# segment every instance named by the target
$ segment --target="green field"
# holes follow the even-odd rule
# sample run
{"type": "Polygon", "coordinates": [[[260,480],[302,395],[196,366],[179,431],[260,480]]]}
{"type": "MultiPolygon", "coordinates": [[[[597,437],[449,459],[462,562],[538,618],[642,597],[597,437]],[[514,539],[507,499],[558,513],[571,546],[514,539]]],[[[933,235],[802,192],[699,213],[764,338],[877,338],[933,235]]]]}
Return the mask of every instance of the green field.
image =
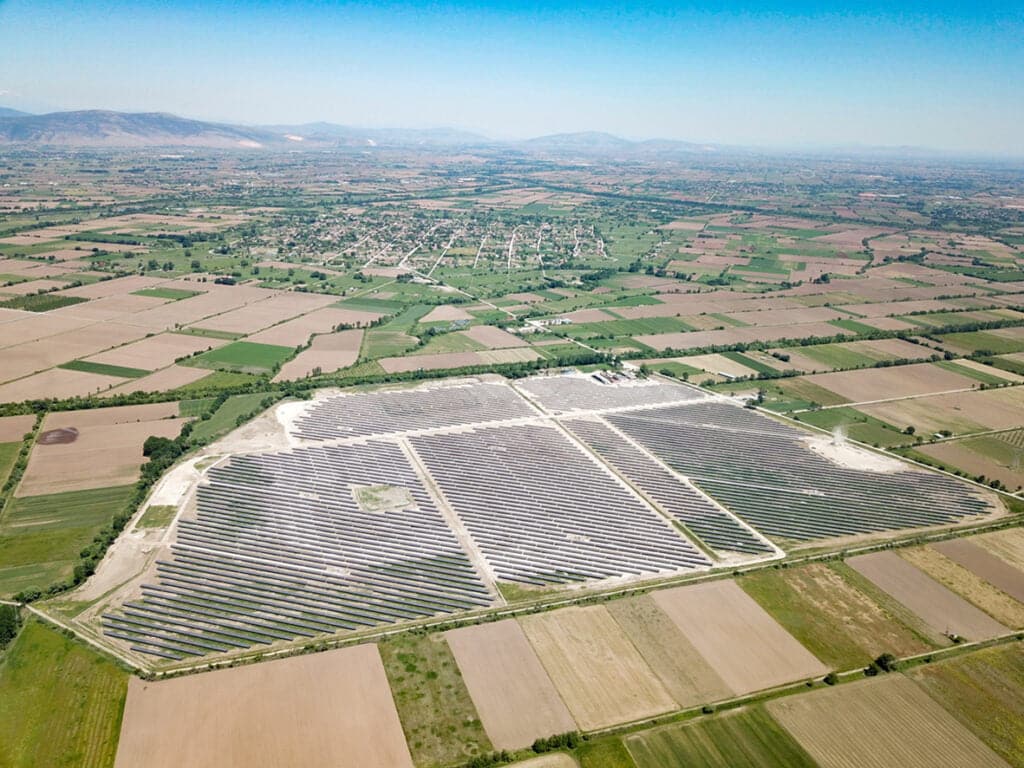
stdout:
{"type": "Polygon", "coordinates": [[[452,654],[442,634],[419,635],[410,633],[396,636],[380,643],[379,648],[398,712],[414,763],[422,768],[460,763],[491,750],[491,746],[481,724],[452,654]]]}
{"type": "Polygon", "coordinates": [[[760,374],[771,374],[778,373],[776,369],[749,356],[736,351],[726,351],[721,353],[723,357],[753,370],[760,374]]]}
{"type": "MultiPolygon", "coordinates": [[[[424,346],[416,350],[414,354],[434,354],[478,351],[487,349],[486,346],[461,333],[445,333],[430,337],[424,346]]],[[[387,333],[386,331],[372,332],[369,333],[387,333]]]]}
{"type": "Polygon", "coordinates": [[[385,357],[400,356],[417,346],[418,342],[417,338],[401,331],[374,330],[366,331],[363,339],[360,357],[364,359],[376,359],[385,357]]]}
{"type": "Polygon", "coordinates": [[[278,365],[293,356],[295,352],[294,348],[281,346],[238,341],[217,349],[207,351],[182,363],[184,365],[220,370],[257,374],[270,372],[278,365]]]}
{"type": "Polygon", "coordinates": [[[183,417],[199,417],[212,408],[215,402],[215,398],[211,397],[206,398],[182,400],[179,404],[179,415],[183,417]]]}
{"type": "Polygon", "coordinates": [[[626,744],[639,768],[667,768],[671,766],[699,766],[703,768],[763,768],[767,766],[784,766],[788,768],[815,768],[816,764],[797,742],[759,706],[718,715],[689,724],[669,726],[627,737],[626,744]]]}
{"type": "Polygon", "coordinates": [[[251,374],[228,371],[215,371],[196,381],[173,390],[176,395],[183,398],[187,398],[195,393],[230,388],[245,385],[256,381],[258,377],[251,374]]]}
{"type": "Polygon", "coordinates": [[[0,443],[0,487],[5,483],[17,459],[18,454],[22,446],[20,442],[12,443],[0,443]]]}
{"type": "Polygon", "coordinates": [[[156,287],[133,292],[134,295],[173,300],[175,301],[192,297],[200,294],[200,292],[181,289],[177,289],[156,287]]]}
{"type": "Polygon", "coordinates": [[[989,385],[997,385],[1006,383],[1007,379],[972,367],[960,364],[956,361],[936,361],[935,365],[948,371],[968,377],[989,385]]]}
{"type": "Polygon", "coordinates": [[[841,318],[843,319],[829,320],[828,323],[838,328],[850,331],[859,335],[876,333],[878,329],[852,319],[841,318]]]}
{"type": "Polygon", "coordinates": [[[613,737],[583,744],[576,750],[576,756],[580,764],[580,768],[636,768],[636,765],[622,741],[618,738],[613,737]]]}
{"type": "Polygon", "coordinates": [[[850,438],[867,444],[888,447],[902,445],[913,441],[912,437],[905,435],[902,431],[887,423],[851,408],[831,408],[826,410],[810,411],[799,414],[799,420],[806,423],[831,431],[840,428],[850,438]]]}
{"type": "Polygon", "coordinates": [[[125,505],[133,490],[133,485],[11,499],[0,525],[0,550],[3,554],[0,570],[0,595],[10,595],[30,587],[43,588],[70,575],[79,558],[79,553],[93,538],[125,505]]]}
{"type": "Polygon", "coordinates": [[[811,359],[830,369],[849,369],[873,366],[877,361],[877,359],[848,348],[841,344],[821,344],[792,348],[786,351],[796,352],[811,359]]]}
{"type": "Polygon", "coordinates": [[[56,630],[35,620],[29,620],[10,648],[0,658],[0,764],[6,768],[104,768],[114,764],[129,674],[84,645],[70,640],[56,630]]]}
{"type": "Polygon", "coordinates": [[[63,364],[57,367],[64,369],[97,374],[126,378],[138,378],[148,375],[151,371],[141,369],[97,363],[81,360],[76,360],[63,364]]]}
{"type": "Polygon", "coordinates": [[[84,302],[88,299],[75,296],[69,296],[57,293],[45,293],[43,294],[34,294],[16,297],[0,302],[0,308],[16,309],[37,312],[43,312],[84,302]]]}
{"type": "Polygon", "coordinates": [[[941,343],[948,343],[971,352],[985,351],[994,354],[1006,354],[1024,351],[1024,340],[1008,338],[981,331],[946,334],[938,337],[941,343]]]}
{"type": "Polygon", "coordinates": [[[372,312],[388,315],[397,313],[406,305],[399,301],[376,299],[368,297],[358,297],[344,300],[332,305],[339,308],[359,311],[372,312]]]}
{"type": "Polygon", "coordinates": [[[261,403],[268,393],[254,393],[231,396],[214,412],[210,418],[197,421],[190,435],[191,439],[203,441],[214,439],[236,428],[239,417],[249,417],[262,408],[261,403]]]}
{"type": "Polygon", "coordinates": [[[174,505],[151,505],[145,511],[135,525],[135,529],[162,528],[167,527],[173,520],[176,513],[177,509],[174,505]]]}

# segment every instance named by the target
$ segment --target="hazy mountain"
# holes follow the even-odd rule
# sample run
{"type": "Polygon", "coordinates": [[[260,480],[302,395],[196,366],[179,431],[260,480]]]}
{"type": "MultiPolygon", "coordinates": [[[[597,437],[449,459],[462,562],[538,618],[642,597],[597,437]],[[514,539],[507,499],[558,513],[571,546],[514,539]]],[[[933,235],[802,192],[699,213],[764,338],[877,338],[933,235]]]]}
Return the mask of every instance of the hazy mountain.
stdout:
{"type": "Polygon", "coordinates": [[[282,136],[264,130],[192,120],[162,113],[122,113],[109,111],[89,110],[35,115],[25,115],[0,117],[0,144],[19,143],[71,147],[116,147],[183,146],[214,148],[253,148],[285,146],[292,142],[282,136]]]}
{"type": "Polygon", "coordinates": [[[562,150],[575,151],[603,151],[627,149],[632,147],[634,143],[608,133],[590,131],[588,132],[565,133],[542,136],[526,140],[523,145],[532,149],[536,149],[556,151],[562,150]]]}
{"type": "Polygon", "coordinates": [[[263,126],[263,129],[285,135],[300,136],[307,140],[346,146],[465,146],[491,144],[491,140],[484,136],[470,132],[452,128],[412,129],[362,128],[323,122],[295,125],[263,126]]]}
{"type": "Polygon", "coordinates": [[[5,117],[11,117],[28,116],[30,113],[25,112],[15,109],[4,107],[0,107],[0,118],[5,117]]]}

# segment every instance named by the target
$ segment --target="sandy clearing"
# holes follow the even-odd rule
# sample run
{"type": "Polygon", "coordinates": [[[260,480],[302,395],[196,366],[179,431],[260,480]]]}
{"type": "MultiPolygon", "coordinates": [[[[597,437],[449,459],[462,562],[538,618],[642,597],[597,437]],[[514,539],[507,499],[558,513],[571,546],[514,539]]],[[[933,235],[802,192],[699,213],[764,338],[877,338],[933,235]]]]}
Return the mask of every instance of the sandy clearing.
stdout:
{"type": "Polygon", "coordinates": [[[809,436],[802,439],[809,449],[822,456],[838,466],[876,473],[892,473],[906,471],[911,468],[901,461],[865,449],[843,440],[837,441],[834,437],[816,436],[809,436]]]}
{"type": "Polygon", "coordinates": [[[47,398],[64,398],[99,393],[126,380],[121,378],[61,369],[53,369],[0,385],[0,402],[20,402],[25,400],[47,398]]]}
{"type": "Polygon", "coordinates": [[[1001,389],[978,390],[860,406],[856,409],[899,427],[914,425],[920,434],[934,433],[947,428],[956,433],[970,432],[985,429],[1004,429],[1024,426],[1024,388],[1013,387],[1001,389]]]}
{"type": "Polygon", "coordinates": [[[810,693],[773,700],[766,705],[769,711],[797,740],[823,768],[957,768],[991,766],[1005,768],[1007,764],[912,681],[898,673],[810,693]]]}
{"type": "Polygon", "coordinates": [[[823,676],[829,669],[802,646],[734,582],[724,580],[654,592],[653,599],[689,640],[734,694],[740,695],[802,679],[823,676]]]}
{"type": "Polygon", "coordinates": [[[421,319],[422,323],[453,321],[469,321],[473,318],[466,310],[459,306],[455,305],[440,305],[433,309],[421,319]]]}
{"type": "Polygon", "coordinates": [[[583,608],[575,607],[524,617],[520,622],[527,637],[576,721],[582,730],[591,730],[631,721],[669,711],[676,707],[673,699],[605,608],[600,605],[583,608]]]}
{"type": "Polygon", "coordinates": [[[229,342],[225,340],[209,338],[184,334],[165,333],[153,336],[91,356],[87,360],[91,362],[150,370],[166,367],[183,357],[223,346],[229,342]]]}
{"type": "MultiPolygon", "coordinates": [[[[940,583],[978,607],[1004,625],[1013,628],[1024,628],[1024,605],[984,580],[976,573],[945,555],[936,548],[928,546],[900,550],[900,556],[940,583]]],[[[983,555],[988,555],[985,551],[978,548],[983,555]]]]}
{"type": "Polygon", "coordinates": [[[445,637],[452,651],[487,735],[495,749],[518,749],[531,745],[536,738],[575,730],[575,722],[544,669],[519,624],[513,618],[502,621],[457,629],[445,633],[445,637]]]}
{"type": "Polygon", "coordinates": [[[905,606],[935,630],[943,634],[951,633],[972,640],[981,640],[1007,633],[1007,628],[909,563],[894,552],[886,551],[857,556],[849,559],[847,564],[905,606]]]}
{"type": "Polygon", "coordinates": [[[472,327],[465,331],[460,331],[461,334],[466,336],[490,349],[510,348],[528,346],[528,343],[521,338],[502,329],[493,326],[480,325],[472,327]]]}
{"type": "Polygon", "coordinates": [[[157,682],[130,681],[115,768],[174,768],[185,765],[191,768],[219,768],[230,765],[251,768],[291,766],[335,766],[339,768],[412,768],[412,763],[376,645],[359,646],[157,682]]]}
{"type": "Polygon", "coordinates": [[[272,381],[276,382],[300,378],[313,374],[318,368],[324,374],[333,372],[354,364],[358,359],[364,331],[360,330],[348,330],[336,333],[318,336],[314,338],[310,347],[291,360],[285,363],[272,381]]]}
{"type": "Polygon", "coordinates": [[[26,433],[30,432],[35,420],[35,416],[31,415],[0,417],[0,443],[20,442],[26,433]]]}
{"type": "Polygon", "coordinates": [[[832,391],[854,402],[862,402],[901,397],[917,396],[948,391],[974,388],[979,383],[975,380],[928,363],[920,363],[903,366],[882,368],[872,368],[806,376],[807,381],[832,391]]]}
{"type": "Polygon", "coordinates": [[[673,622],[657,605],[649,595],[612,600],[605,606],[681,708],[686,708],[711,701],[729,698],[730,690],[673,622]]]}
{"type": "Polygon", "coordinates": [[[120,385],[100,394],[101,397],[107,397],[135,392],[162,392],[172,390],[192,383],[210,375],[211,370],[173,365],[149,375],[135,379],[131,379],[120,385]]]}
{"type": "Polygon", "coordinates": [[[313,334],[330,334],[341,325],[366,326],[383,315],[377,313],[365,312],[326,307],[266,329],[248,337],[247,341],[265,344],[294,347],[306,344],[313,334]]]}
{"type": "Polygon", "coordinates": [[[173,438],[178,435],[184,422],[178,418],[135,423],[83,426],[76,425],[74,421],[61,421],[63,425],[79,427],[79,437],[72,443],[46,445],[37,443],[32,449],[23,479],[16,492],[19,497],[79,490],[127,485],[137,480],[144,459],[142,449],[144,441],[151,435],[173,438]]]}

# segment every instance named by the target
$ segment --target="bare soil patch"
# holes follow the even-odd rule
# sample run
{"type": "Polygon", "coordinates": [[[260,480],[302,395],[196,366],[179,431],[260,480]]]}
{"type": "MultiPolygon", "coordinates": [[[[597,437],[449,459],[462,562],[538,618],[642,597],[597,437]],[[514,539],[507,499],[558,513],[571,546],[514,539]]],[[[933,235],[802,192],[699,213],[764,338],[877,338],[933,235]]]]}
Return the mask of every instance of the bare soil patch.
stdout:
{"type": "Polygon", "coordinates": [[[654,592],[653,600],[673,621],[734,694],[740,695],[794,681],[826,674],[828,669],[788,633],[734,582],[725,580],[654,592]]]}
{"type": "Polygon", "coordinates": [[[20,402],[25,400],[47,398],[65,398],[99,393],[125,381],[121,378],[61,369],[52,369],[0,385],[0,402],[20,402]]]}
{"type": "Polygon", "coordinates": [[[255,302],[217,316],[192,324],[200,328],[246,334],[252,334],[275,324],[324,307],[337,301],[337,297],[313,294],[275,292],[269,297],[262,301],[255,302]]]}
{"type": "Polygon", "coordinates": [[[362,645],[344,649],[157,682],[130,681],[115,768],[170,768],[185,765],[195,768],[220,768],[224,766],[338,766],[342,768],[400,768],[413,766],[376,645],[362,645]]]}
{"type": "Polygon", "coordinates": [[[1014,387],[1002,389],[963,392],[860,406],[858,410],[899,427],[913,425],[921,433],[933,433],[943,429],[949,429],[955,433],[978,431],[984,429],[1003,429],[1024,426],[1024,388],[1014,387]]]}
{"type": "Polygon", "coordinates": [[[452,630],[445,635],[488,737],[496,749],[518,749],[531,745],[536,738],[574,730],[577,726],[518,623],[513,618],[502,621],[452,630]]]}
{"type": "Polygon", "coordinates": [[[0,417],[0,443],[19,442],[23,439],[24,435],[30,432],[35,421],[34,415],[23,415],[17,416],[0,417]]]}
{"type": "Polygon", "coordinates": [[[136,392],[160,392],[172,390],[195,382],[210,374],[210,370],[173,365],[146,376],[132,379],[101,394],[101,397],[108,397],[120,394],[136,392]]]}
{"type": "Polygon", "coordinates": [[[502,329],[492,326],[478,325],[460,333],[468,337],[490,349],[518,347],[528,346],[527,342],[521,338],[502,329]]]}
{"type": "Polygon", "coordinates": [[[313,334],[330,334],[340,325],[365,326],[383,315],[376,313],[326,307],[276,325],[248,337],[248,341],[266,344],[294,347],[306,344],[313,334]]]}
{"type": "Polygon", "coordinates": [[[467,321],[472,320],[472,316],[463,308],[455,305],[440,305],[433,309],[420,320],[424,323],[450,321],[467,321]]]}
{"type": "Polygon", "coordinates": [[[348,330],[341,332],[316,336],[308,349],[302,351],[293,359],[285,363],[274,378],[274,382],[300,378],[313,374],[318,368],[321,373],[330,373],[352,365],[357,361],[364,331],[360,330],[348,330]]]}
{"type": "Polygon", "coordinates": [[[807,376],[808,381],[832,391],[855,402],[861,402],[912,396],[917,396],[947,391],[973,388],[978,382],[968,377],[944,369],[929,363],[922,363],[895,367],[865,369],[807,376]]]}
{"type": "Polygon", "coordinates": [[[1008,595],[1017,601],[1024,602],[1024,571],[1018,569],[970,539],[960,538],[934,544],[932,548],[949,558],[1008,595]]]}
{"type": "Polygon", "coordinates": [[[1010,528],[1005,530],[979,535],[971,540],[1017,569],[1024,571],[1024,528],[1010,528]]]}
{"type": "Polygon", "coordinates": [[[171,365],[178,359],[225,345],[226,340],[183,334],[165,333],[146,338],[90,357],[87,361],[96,363],[142,369],[151,371],[171,365]]]}

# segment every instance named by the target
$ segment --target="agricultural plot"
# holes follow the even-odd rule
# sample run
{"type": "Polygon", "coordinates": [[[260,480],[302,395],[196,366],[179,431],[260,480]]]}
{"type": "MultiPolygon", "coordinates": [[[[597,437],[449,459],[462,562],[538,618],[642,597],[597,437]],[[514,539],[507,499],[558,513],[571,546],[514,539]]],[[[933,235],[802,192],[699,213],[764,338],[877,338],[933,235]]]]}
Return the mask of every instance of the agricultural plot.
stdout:
{"type": "Polygon", "coordinates": [[[226,341],[184,334],[165,333],[146,338],[87,358],[86,362],[141,369],[149,371],[168,366],[182,358],[223,346],[226,341]]]}
{"type": "Polygon", "coordinates": [[[865,414],[900,427],[913,426],[921,434],[931,434],[946,429],[958,434],[985,430],[1001,430],[1012,428],[1024,427],[1024,387],[1007,388],[936,395],[876,404],[858,406],[857,410],[865,414]]]}
{"type": "Polygon", "coordinates": [[[260,374],[269,372],[294,355],[294,348],[238,341],[189,359],[185,364],[204,368],[260,374]]]}
{"type": "Polygon", "coordinates": [[[355,768],[412,768],[412,762],[376,645],[361,646],[156,682],[146,682],[134,677],[130,683],[115,768],[130,768],[141,765],[161,768],[184,765],[206,768],[229,765],[334,765],[355,768]]]}
{"type": "Polygon", "coordinates": [[[968,516],[991,513],[991,505],[961,482],[936,474],[902,469],[901,465],[886,465],[884,472],[858,468],[870,457],[835,449],[829,459],[824,437],[815,451],[803,432],[737,406],[721,403],[697,404],[606,415],[605,419],[763,534],[777,538],[800,541],[958,522],[968,516]]]}
{"type": "Polygon", "coordinates": [[[571,608],[524,617],[520,622],[534,649],[580,728],[590,730],[639,719],[675,709],[674,701],[624,633],[602,606],[584,608],[571,608]]]}
{"type": "Polygon", "coordinates": [[[715,581],[702,584],[653,592],[654,601],[671,619],[732,692],[740,695],[803,679],[821,676],[829,669],[803,647],[732,581],[715,581]]]}
{"type": "Polygon", "coordinates": [[[806,381],[831,391],[853,402],[867,402],[969,389],[976,387],[978,382],[969,376],[960,374],[929,363],[921,363],[904,366],[848,371],[807,376],[806,381]]]}
{"type": "Polygon", "coordinates": [[[285,363],[274,378],[275,382],[296,379],[319,373],[329,374],[352,365],[357,361],[363,334],[363,330],[350,330],[317,336],[312,340],[309,348],[302,351],[293,359],[285,363]]]}
{"type": "Polygon", "coordinates": [[[1024,602],[1024,572],[984,548],[971,539],[961,538],[942,542],[931,545],[933,549],[963,567],[1017,601],[1024,602]]]}
{"type": "Polygon", "coordinates": [[[143,600],[124,603],[123,612],[104,614],[104,632],[141,652],[173,659],[305,636],[369,626],[489,605],[492,599],[455,536],[432,501],[399,445],[371,441],[365,445],[307,448],[285,453],[236,456],[226,465],[209,470],[210,483],[198,489],[196,520],[180,520],[172,559],[157,561],[157,582],[142,586],[143,600]],[[356,490],[376,485],[400,488],[394,507],[363,509],[356,490]]]}
{"type": "Polygon", "coordinates": [[[519,624],[512,618],[498,622],[450,630],[445,635],[487,735],[495,749],[519,749],[529,746],[537,738],[576,730],[573,719],[529,643],[519,624]]]}
{"type": "Polygon", "coordinates": [[[710,560],[653,510],[553,426],[525,425],[477,429],[459,434],[413,436],[411,442],[448,503],[459,516],[498,579],[538,585],[614,577],[647,575],[708,567],[710,560]]]}
{"type": "Polygon", "coordinates": [[[1007,764],[909,679],[900,675],[889,675],[802,695],[778,699],[767,704],[768,712],[788,730],[821,768],[887,768],[892,765],[910,768],[962,768],[966,766],[1004,768],[1007,764]]]}
{"type": "Polygon", "coordinates": [[[936,631],[946,635],[954,635],[972,640],[981,640],[1007,633],[1009,629],[943,586],[893,552],[881,552],[849,558],[847,564],[915,613],[936,631]]]}

